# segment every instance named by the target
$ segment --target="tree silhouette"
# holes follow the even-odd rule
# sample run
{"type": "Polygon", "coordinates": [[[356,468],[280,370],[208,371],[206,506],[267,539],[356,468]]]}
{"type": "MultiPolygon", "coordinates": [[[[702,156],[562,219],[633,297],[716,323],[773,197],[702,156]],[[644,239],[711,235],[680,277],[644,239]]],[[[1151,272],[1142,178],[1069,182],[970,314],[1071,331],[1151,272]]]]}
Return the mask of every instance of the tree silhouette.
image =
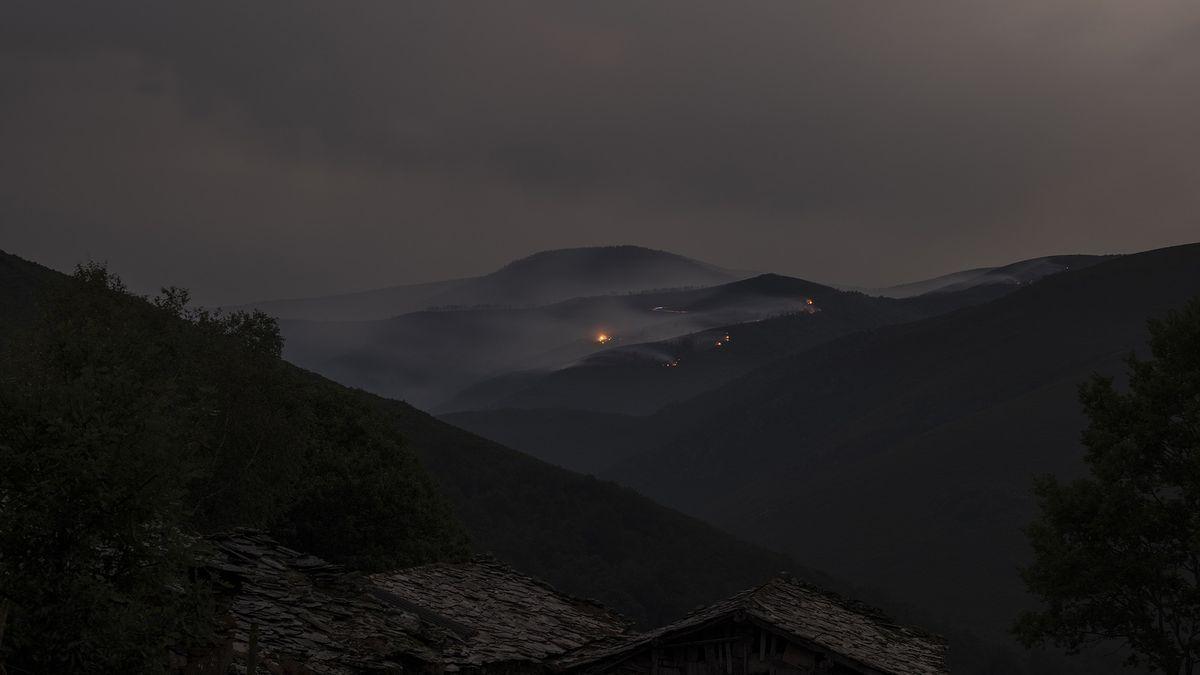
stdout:
{"type": "Polygon", "coordinates": [[[1023,613],[1014,630],[1027,647],[1050,642],[1076,653],[1085,645],[1101,641],[1120,642],[1128,649],[1128,664],[1142,664],[1160,672],[1193,674],[1200,663],[1200,301],[1197,297],[1180,310],[1149,323],[1152,358],[1143,361],[1130,354],[1128,390],[1117,390],[1111,378],[1097,376],[1081,387],[1080,399],[1090,422],[1083,435],[1089,476],[1067,484],[1046,476],[1035,482],[1041,513],[1026,531],[1034,552],[1034,563],[1021,571],[1027,587],[1042,603],[1040,610],[1023,613]]]}

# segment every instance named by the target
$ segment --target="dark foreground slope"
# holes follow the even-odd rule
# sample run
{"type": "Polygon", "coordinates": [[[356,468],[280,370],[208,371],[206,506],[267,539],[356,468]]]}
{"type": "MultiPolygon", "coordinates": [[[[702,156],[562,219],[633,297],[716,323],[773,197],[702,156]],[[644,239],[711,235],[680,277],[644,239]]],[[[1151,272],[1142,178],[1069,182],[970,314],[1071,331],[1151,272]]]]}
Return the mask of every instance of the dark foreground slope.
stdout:
{"type": "Polygon", "coordinates": [[[679,429],[675,437],[625,463],[609,475],[664,502],[760,542],[791,552],[803,550],[807,561],[992,631],[1001,631],[1025,600],[1014,569],[1026,556],[1020,530],[1031,516],[1030,477],[1040,471],[1069,476],[1081,469],[1076,385],[1094,372],[1117,374],[1121,356],[1145,343],[1145,320],[1178,306],[1200,292],[1200,244],[1133,255],[1052,276],[998,300],[923,321],[850,336],[785,359],[718,390],[666,410],[652,418],[658,428],[679,429]]]}
{"type": "Polygon", "coordinates": [[[63,279],[62,275],[54,271],[0,250],[0,333],[6,330],[23,324],[33,319],[36,308],[36,298],[42,288],[57,279],[63,279]]]}
{"type": "MultiPolygon", "coordinates": [[[[573,593],[598,598],[649,625],[660,624],[731,592],[752,586],[773,568],[797,570],[795,559],[854,537],[843,533],[820,539],[774,542],[788,546],[795,557],[780,556],[744,542],[614,484],[559,469],[443,423],[402,403],[378,399],[379,404],[391,409],[432,475],[444,488],[478,546],[573,593]]],[[[858,580],[838,573],[834,579],[806,568],[798,573],[816,584],[878,606],[899,619],[944,634],[949,642],[952,671],[961,675],[1021,675],[1098,675],[1117,671],[1109,654],[1094,654],[1068,659],[1052,652],[1027,652],[994,636],[982,638],[958,619],[959,611],[931,610],[924,598],[896,601],[896,596],[860,585],[858,580]]]]}
{"type": "MultiPolygon", "coordinates": [[[[404,403],[376,398],[377,405],[386,410],[446,495],[452,500],[477,549],[492,553],[522,571],[543,578],[572,593],[595,598],[621,610],[645,625],[656,625],[679,617],[699,604],[710,602],[751,585],[780,570],[797,569],[793,560],[739,540],[693,518],[661,506],[625,487],[561,469],[451,426],[404,403]]],[[[829,586],[829,579],[802,569],[805,577],[829,586]]]]}
{"type": "Polygon", "coordinates": [[[264,315],[237,314],[221,317],[188,309],[184,293],[171,289],[150,300],[128,294],[120,280],[100,266],[87,266],[71,277],[6,286],[0,296],[32,301],[21,317],[4,316],[0,340],[0,582],[6,638],[0,658],[15,672],[160,672],[169,647],[184,650],[203,644],[209,631],[212,584],[194,568],[206,555],[195,535],[246,525],[268,528],[291,545],[363,569],[393,568],[468,555],[465,533],[442,495],[381,413],[341,386],[312,377],[280,360],[278,328],[264,315]]]}
{"type": "MultiPolygon", "coordinates": [[[[190,524],[201,531],[240,525],[264,526],[298,547],[353,564],[393,564],[423,562],[461,554],[461,530],[448,513],[442,498],[448,499],[477,550],[489,551],[525,572],[546,578],[571,593],[600,598],[647,625],[676,618],[697,604],[717,599],[795,565],[788,558],[739,541],[704,523],[660,506],[622,487],[564,471],[450,426],[404,404],[348,389],[275,358],[241,357],[233,350],[210,351],[198,328],[137,298],[97,290],[84,305],[104,335],[131,336],[120,353],[136,358],[146,352],[172,354],[140,370],[143,388],[216,392],[213,415],[199,427],[177,424],[180,444],[222,447],[214,483],[201,485],[200,495],[220,494],[219,509],[195,508],[204,517],[190,524]],[[405,535],[400,551],[379,550],[384,535],[405,535]],[[220,439],[205,435],[214,428],[220,439]]],[[[65,276],[8,255],[0,255],[0,269],[12,270],[0,284],[0,304],[20,311],[0,317],[9,329],[37,314],[34,302],[50,285],[70,283],[65,276]]],[[[165,425],[169,420],[145,419],[147,426],[165,425]]],[[[187,410],[173,403],[166,408],[183,415],[187,410]]]]}
{"type": "Polygon", "coordinates": [[[381,415],[346,388],[295,368],[280,358],[278,330],[266,316],[243,314],[220,317],[188,308],[183,294],[168,291],[151,300],[127,293],[118,278],[101,267],[87,267],[72,278],[5,254],[0,256],[0,307],[12,310],[0,316],[0,437],[13,484],[4,486],[18,491],[65,482],[73,469],[92,466],[75,502],[58,502],[56,492],[23,502],[6,492],[0,508],[18,503],[39,504],[67,519],[80,516],[90,494],[117,512],[153,491],[172,494],[174,521],[164,511],[154,517],[175,527],[205,533],[237,526],[264,527],[296,546],[337,561],[363,567],[414,564],[467,554],[464,532],[412,452],[381,415]],[[15,468],[28,459],[27,474],[15,468]],[[69,462],[56,469],[55,457],[69,462]]]}
{"type": "Polygon", "coordinates": [[[552,464],[583,473],[598,475],[638,451],[647,441],[646,418],[629,415],[562,408],[527,409],[509,408],[505,409],[468,411],[438,415],[443,421],[552,464]]]}
{"type": "MultiPolygon", "coordinates": [[[[283,463],[264,466],[243,452],[240,441],[228,447],[232,480],[264,476],[271,490],[314,487],[319,500],[296,512],[279,530],[286,537],[296,526],[346,542],[346,535],[362,531],[358,511],[378,498],[383,507],[394,497],[412,508],[388,513],[397,520],[389,531],[411,529],[412,522],[442,522],[439,500],[426,499],[424,488],[401,480],[422,475],[408,460],[413,450],[468,531],[476,549],[491,552],[525,572],[544,577],[568,592],[600,598],[647,624],[675,618],[689,608],[752,585],[780,569],[795,568],[790,559],[743,542],[613,484],[558,469],[435,420],[405,404],[350,391],[313,374],[278,363],[284,387],[249,387],[266,410],[281,414],[262,419],[257,408],[233,407],[248,423],[235,429],[237,439],[268,441],[283,463]],[[286,453],[306,444],[326,465],[303,463],[314,483],[292,480],[296,463],[288,463],[286,453]],[[375,490],[381,479],[397,494],[375,490]],[[378,472],[378,467],[394,465],[401,473],[378,472]],[[371,488],[368,502],[361,502],[363,485],[371,488]],[[344,460],[358,456],[369,460],[365,465],[344,460]]],[[[951,637],[956,663],[970,662],[980,668],[958,668],[957,672],[983,672],[1001,662],[999,673],[1027,672],[1022,659],[1000,661],[990,648],[967,638],[951,637]]],[[[408,548],[428,554],[457,539],[456,529],[446,522],[444,536],[407,542],[408,548]]],[[[254,383],[257,373],[217,358],[213,372],[231,372],[254,383]]],[[[947,625],[918,610],[901,616],[944,630],[947,625]]],[[[824,548],[828,542],[786,542],[793,551],[824,548]]],[[[0,285],[0,297],[20,297],[20,285],[0,285]]],[[[379,554],[377,539],[349,539],[371,548],[372,558],[379,554]]],[[[320,539],[299,540],[306,548],[322,546],[320,539]]],[[[829,581],[801,572],[826,586],[829,581]]],[[[855,595],[878,603],[876,596],[855,595]]],[[[1055,666],[1044,672],[1067,672],[1055,666]]]]}
{"type": "Polygon", "coordinates": [[[599,474],[630,455],[673,436],[679,429],[648,415],[668,404],[692,398],[784,357],[858,331],[936,315],[996,298],[1011,291],[1011,287],[994,285],[900,301],[846,293],[810,284],[808,290],[818,299],[815,313],[798,313],[704,331],[661,342],[620,347],[602,352],[576,366],[549,373],[518,372],[494,379],[462,392],[448,408],[478,408],[440,414],[442,420],[570,470],[599,474]]]}
{"type": "Polygon", "coordinates": [[[612,246],[543,251],[512,262],[496,271],[479,277],[391,287],[325,297],[264,301],[249,305],[279,318],[321,321],[360,321],[381,319],[437,306],[537,306],[579,297],[726,283],[745,275],[671,253],[633,246],[612,246]]]}

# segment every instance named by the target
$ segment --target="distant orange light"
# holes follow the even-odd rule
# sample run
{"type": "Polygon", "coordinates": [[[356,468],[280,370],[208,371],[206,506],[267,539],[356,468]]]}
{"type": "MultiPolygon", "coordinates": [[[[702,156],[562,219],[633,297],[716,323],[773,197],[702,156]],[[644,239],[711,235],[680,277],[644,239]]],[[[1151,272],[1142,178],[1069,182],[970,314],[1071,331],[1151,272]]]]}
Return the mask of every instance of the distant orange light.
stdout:
{"type": "Polygon", "coordinates": [[[814,300],[810,298],[806,300],[806,302],[808,305],[812,305],[814,304],[814,300]]]}
{"type": "Polygon", "coordinates": [[[596,342],[602,344],[612,341],[612,336],[604,333],[601,333],[596,336],[596,342]]]}

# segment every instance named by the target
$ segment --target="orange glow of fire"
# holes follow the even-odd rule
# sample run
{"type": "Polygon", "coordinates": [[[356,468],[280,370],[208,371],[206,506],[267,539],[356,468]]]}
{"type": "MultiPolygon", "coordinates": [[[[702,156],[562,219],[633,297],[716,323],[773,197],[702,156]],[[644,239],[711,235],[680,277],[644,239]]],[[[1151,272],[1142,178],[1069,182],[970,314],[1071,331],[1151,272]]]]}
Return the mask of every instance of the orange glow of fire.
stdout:
{"type": "Polygon", "coordinates": [[[814,300],[810,298],[809,297],[806,301],[806,304],[811,305],[815,304],[814,303],[814,300]]]}
{"type": "Polygon", "coordinates": [[[612,341],[612,336],[604,333],[599,333],[596,337],[596,343],[603,344],[612,341]]]}

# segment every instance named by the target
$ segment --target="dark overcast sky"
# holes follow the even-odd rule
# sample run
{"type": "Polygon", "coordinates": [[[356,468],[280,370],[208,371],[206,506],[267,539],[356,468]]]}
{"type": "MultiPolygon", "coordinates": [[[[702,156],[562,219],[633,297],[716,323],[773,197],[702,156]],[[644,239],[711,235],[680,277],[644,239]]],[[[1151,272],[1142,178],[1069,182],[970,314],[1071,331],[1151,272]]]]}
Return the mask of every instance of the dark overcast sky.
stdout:
{"type": "Polygon", "coordinates": [[[662,248],[732,267],[777,271],[824,281],[876,285],[1050,253],[1132,251],[1200,239],[1200,2],[1037,0],[904,2],[784,1],[425,2],[330,0],[81,1],[7,0],[0,7],[0,248],[64,269],[83,257],[106,259],[136,287],[185,284],[207,303],[314,294],[476,274],[538,249],[626,242],[662,248]]]}

